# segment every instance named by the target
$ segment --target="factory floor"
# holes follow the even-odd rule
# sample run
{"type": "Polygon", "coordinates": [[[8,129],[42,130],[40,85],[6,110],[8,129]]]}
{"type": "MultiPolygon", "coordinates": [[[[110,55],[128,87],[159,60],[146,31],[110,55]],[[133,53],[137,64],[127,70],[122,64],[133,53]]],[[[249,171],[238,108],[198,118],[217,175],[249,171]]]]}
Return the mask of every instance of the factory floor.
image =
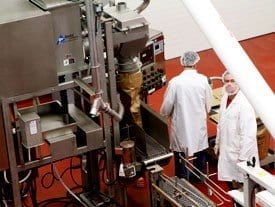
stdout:
{"type": "MultiPolygon", "coordinates": [[[[275,33],[270,34],[247,40],[241,42],[241,44],[273,91],[275,91],[275,33]]],[[[69,204],[65,202],[65,198],[58,201],[52,198],[66,197],[66,191],[63,187],[53,176],[50,172],[52,170],[48,165],[39,169],[39,176],[36,183],[37,185],[37,195],[38,203],[49,199],[47,206],[45,201],[40,206],[58,207],[61,206],[79,206],[77,205],[69,204]],[[49,189],[48,186],[52,186],[49,189]]],[[[127,202],[129,207],[150,207],[150,202],[148,182],[147,178],[145,177],[140,186],[136,181],[126,185],[127,202]]],[[[224,67],[212,49],[200,52],[201,60],[198,65],[198,71],[207,75],[208,76],[221,76],[224,70],[224,67]]],[[[57,163],[57,168],[63,176],[64,182],[77,193],[81,191],[78,185],[80,184],[81,180],[80,169],[75,169],[65,170],[71,163],[79,163],[78,157],[71,160],[64,160],[57,163]]],[[[181,67],[179,63],[179,58],[169,60],[165,61],[166,72],[168,81],[174,76],[181,72],[181,67]]],[[[159,111],[165,89],[164,87],[148,97],[148,103],[155,111],[159,111]]],[[[173,159],[171,159],[168,165],[164,166],[164,173],[169,176],[174,176],[174,167],[173,159]]],[[[231,207],[233,203],[225,201],[220,201],[212,195],[210,198],[222,207],[231,207]]],[[[209,136],[214,136],[216,132],[215,124],[209,121],[208,126],[209,132],[209,136]]],[[[209,164],[210,173],[216,172],[216,161],[210,157],[209,164]]],[[[196,187],[206,194],[208,191],[207,187],[201,183],[193,183],[196,187]]],[[[226,185],[222,182],[218,182],[215,175],[211,179],[226,191],[227,190],[226,185]]],[[[269,170],[274,174],[275,174],[274,170],[267,168],[269,170]]],[[[226,199],[230,200],[229,196],[225,196],[226,199]]],[[[28,203],[29,198],[27,198],[25,203],[28,203]]],[[[271,144],[274,150],[275,148],[272,142],[271,144]]]]}

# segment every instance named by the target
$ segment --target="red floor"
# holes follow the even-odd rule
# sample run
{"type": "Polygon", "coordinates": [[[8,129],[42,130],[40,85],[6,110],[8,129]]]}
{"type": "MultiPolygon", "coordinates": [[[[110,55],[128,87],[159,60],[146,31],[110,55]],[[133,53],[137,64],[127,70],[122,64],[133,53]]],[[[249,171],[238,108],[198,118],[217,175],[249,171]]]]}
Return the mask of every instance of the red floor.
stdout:
{"type": "MultiPolygon", "coordinates": [[[[240,42],[241,44],[274,92],[275,88],[275,35],[273,32],[272,34],[266,35],[240,42]]],[[[53,186],[47,189],[41,185],[50,185],[53,178],[51,174],[44,175],[51,169],[47,166],[39,169],[39,179],[37,179],[37,198],[39,202],[45,200],[66,195],[66,192],[59,182],[55,180],[53,186]],[[43,175],[46,177],[42,180],[43,175]]],[[[224,72],[224,67],[212,50],[208,50],[200,52],[201,60],[198,66],[198,70],[208,76],[219,76],[224,72]]],[[[148,186],[148,181],[146,180],[144,188],[137,187],[135,183],[128,185],[127,193],[128,197],[128,207],[149,207],[150,205],[148,186]]],[[[174,76],[181,72],[181,67],[179,63],[179,58],[173,59],[165,62],[167,78],[169,80],[174,76]]],[[[159,111],[165,89],[165,87],[148,97],[148,103],[154,110],[159,111]]],[[[79,170],[73,170],[73,175],[76,183],[72,180],[69,170],[64,175],[64,179],[67,185],[71,188],[76,187],[78,182],[80,185],[81,179],[79,170]]],[[[164,167],[164,173],[170,176],[174,176],[173,160],[171,159],[170,163],[164,167]]],[[[60,172],[63,172],[65,168],[69,165],[70,160],[63,160],[57,165],[60,172]]],[[[209,135],[215,135],[215,125],[209,122],[209,135]]],[[[199,189],[206,193],[208,189],[202,184],[195,184],[199,189]]],[[[216,171],[216,162],[212,162],[210,167],[211,173],[216,171]]],[[[223,182],[218,182],[214,175],[213,180],[220,186],[226,188],[223,182]]],[[[228,202],[223,202],[225,203],[219,206],[226,207],[230,207],[232,203],[228,202]]],[[[63,204],[58,202],[51,205],[46,206],[66,206],[63,204]]],[[[217,199],[212,196],[211,198],[216,202],[220,203],[217,199]]],[[[80,161],[76,158],[72,162],[77,163],[80,161]]],[[[76,189],[77,193],[81,189],[76,189]]]]}

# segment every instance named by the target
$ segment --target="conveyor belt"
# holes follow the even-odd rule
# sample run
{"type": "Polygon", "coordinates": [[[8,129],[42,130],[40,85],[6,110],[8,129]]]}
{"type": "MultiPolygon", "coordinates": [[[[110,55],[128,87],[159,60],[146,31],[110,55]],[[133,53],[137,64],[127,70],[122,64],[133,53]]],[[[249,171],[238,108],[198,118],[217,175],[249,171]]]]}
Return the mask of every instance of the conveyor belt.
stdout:
{"type": "MultiPolygon", "coordinates": [[[[153,138],[149,135],[141,128],[138,126],[134,124],[133,124],[129,126],[129,132],[128,132],[131,138],[135,143],[136,154],[137,156],[137,161],[141,161],[154,158],[160,156],[165,155],[169,153],[166,148],[159,143],[153,138]]],[[[124,135],[123,132],[127,132],[127,129],[126,129],[122,131],[122,138],[123,137],[125,137],[125,133],[124,135]]],[[[127,133],[126,133],[126,137],[127,137],[127,133]]]]}
{"type": "Polygon", "coordinates": [[[151,137],[150,136],[146,136],[145,138],[147,153],[147,158],[150,158],[162,155],[167,153],[165,148],[156,141],[151,137]]]}
{"type": "Polygon", "coordinates": [[[196,188],[187,181],[184,179],[179,179],[176,177],[168,177],[164,175],[162,175],[159,183],[159,187],[171,198],[178,203],[183,206],[190,207],[188,206],[207,207],[212,207],[216,206],[216,204],[203,194],[196,188]]]}

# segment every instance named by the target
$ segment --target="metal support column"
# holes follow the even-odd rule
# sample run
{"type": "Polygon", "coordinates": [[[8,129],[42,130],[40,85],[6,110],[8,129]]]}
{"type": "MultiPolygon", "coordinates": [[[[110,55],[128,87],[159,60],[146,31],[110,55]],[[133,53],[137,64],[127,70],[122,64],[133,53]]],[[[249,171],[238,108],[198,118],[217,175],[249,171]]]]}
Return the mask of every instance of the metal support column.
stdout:
{"type": "MultiPolygon", "coordinates": [[[[107,174],[108,182],[109,183],[114,183],[114,175],[113,156],[113,152],[114,148],[112,143],[112,139],[110,127],[110,116],[105,113],[101,116],[103,116],[103,124],[106,149],[107,174]]],[[[99,58],[100,68],[99,72],[100,74],[101,86],[102,92],[103,90],[102,97],[105,102],[109,101],[108,97],[107,84],[106,82],[105,65],[104,57],[105,56],[101,55],[97,58],[99,58]]],[[[100,54],[104,54],[103,46],[101,29],[100,29],[97,34],[97,40],[96,38],[97,43],[98,53],[100,54]]],[[[114,187],[113,185],[109,185],[108,189],[109,191],[109,195],[110,197],[114,197],[115,192],[114,187]]]]}
{"type": "MultiPolygon", "coordinates": [[[[114,49],[112,33],[112,21],[106,21],[105,24],[105,31],[106,43],[107,55],[108,71],[107,71],[109,75],[108,75],[110,87],[110,97],[111,105],[113,109],[117,110],[118,106],[117,101],[118,103],[116,80],[115,66],[114,57],[114,49]]],[[[115,146],[119,146],[120,140],[119,124],[118,122],[113,120],[113,124],[114,142],[115,146]]]]}
{"type": "Polygon", "coordinates": [[[247,192],[245,193],[244,194],[244,207],[251,207],[252,205],[252,201],[251,197],[253,192],[253,190],[256,184],[253,180],[249,179],[249,175],[247,173],[244,177],[244,184],[243,189],[244,187],[244,192],[247,192]]]}
{"type": "Polygon", "coordinates": [[[20,188],[18,172],[16,158],[14,147],[14,142],[12,132],[12,127],[11,123],[10,116],[9,104],[5,102],[5,99],[2,103],[3,115],[5,130],[6,139],[7,149],[9,160],[9,166],[11,178],[13,192],[13,196],[14,204],[16,207],[20,207],[22,206],[20,192],[20,188]]]}
{"type": "Polygon", "coordinates": [[[159,203],[162,203],[163,205],[163,201],[160,197],[160,201],[158,198],[159,198],[157,191],[155,189],[156,186],[158,186],[159,177],[162,173],[163,172],[163,168],[158,165],[155,165],[147,167],[147,169],[149,172],[150,180],[150,184],[151,206],[154,207],[163,206],[159,203]]]}

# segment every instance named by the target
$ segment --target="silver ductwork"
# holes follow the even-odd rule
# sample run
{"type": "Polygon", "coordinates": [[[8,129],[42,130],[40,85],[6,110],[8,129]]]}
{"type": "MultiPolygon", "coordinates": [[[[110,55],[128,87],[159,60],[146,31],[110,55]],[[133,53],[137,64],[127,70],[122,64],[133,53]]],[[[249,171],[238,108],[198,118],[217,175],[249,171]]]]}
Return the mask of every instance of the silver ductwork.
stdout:
{"type": "Polygon", "coordinates": [[[140,13],[145,9],[147,8],[150,3],[150,0],[144,0],[142,4],[133,11],[137,11],[135,12],[140,13]]]}
{"type": "MultiPolygon", "coordinates": [[[[147,8],[150,3],[150,0],[144,0],[142,4],[140,5],[135,9],[134,10],[135,12],[140,13],[145,9],[147,8]]],[[[109,5],[110,7],[115,6],[116,6],[115,0],[109,0],[109,5]]],[[[126,5],[126,2],[119,2],[118,1],[117,6],[121,7],[120,6],[126,5]]]]}

